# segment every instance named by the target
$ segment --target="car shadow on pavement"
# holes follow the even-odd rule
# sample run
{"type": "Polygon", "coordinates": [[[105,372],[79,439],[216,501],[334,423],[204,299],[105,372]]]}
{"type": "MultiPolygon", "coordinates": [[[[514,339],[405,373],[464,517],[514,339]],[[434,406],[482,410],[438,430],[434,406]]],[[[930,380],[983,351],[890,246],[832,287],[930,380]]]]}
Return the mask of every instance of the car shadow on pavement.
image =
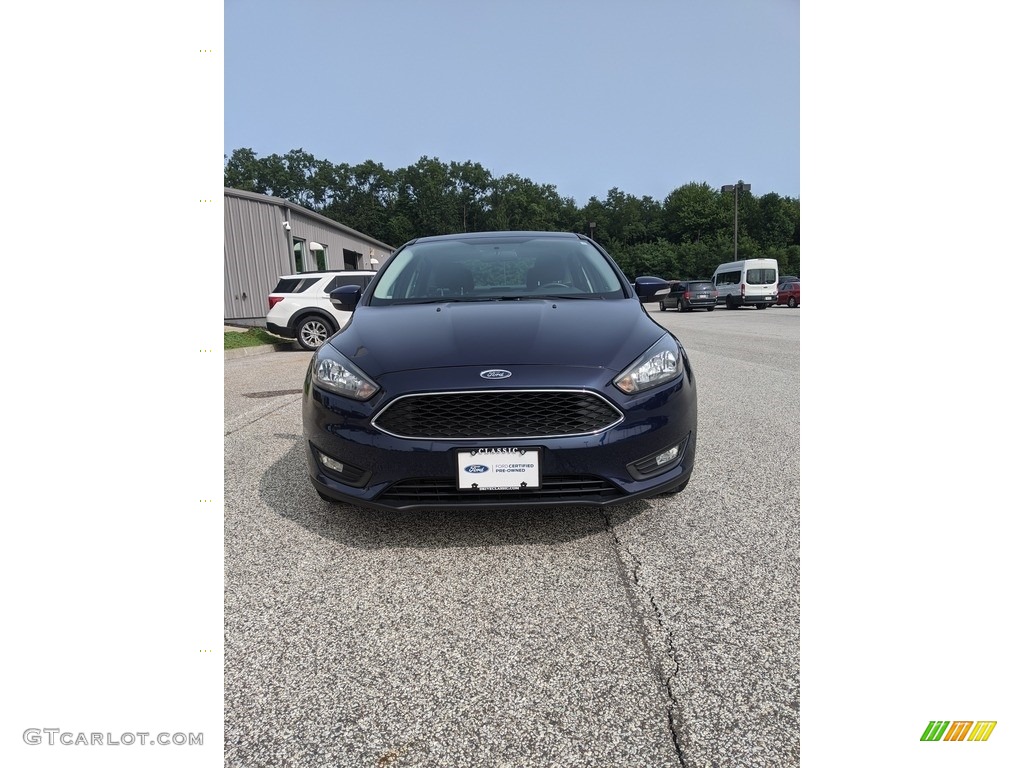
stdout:
{"type": "Polygon", "coordinates": [[[543,507],[497,510],[388,511],[362,508],[343,503],[332,504],[319,498],[308,479],[302,436],[278,434],[277,438],[295,440],[294,445],[264,473],[260,481],[259,497],[271,510],[316,534],[349,546],[371,550],[399,547],[433,549],[563,543],[600,533],[652,508],[646,501],[636,501],[608,508],[578,506],[566,507],[543,507]]]}

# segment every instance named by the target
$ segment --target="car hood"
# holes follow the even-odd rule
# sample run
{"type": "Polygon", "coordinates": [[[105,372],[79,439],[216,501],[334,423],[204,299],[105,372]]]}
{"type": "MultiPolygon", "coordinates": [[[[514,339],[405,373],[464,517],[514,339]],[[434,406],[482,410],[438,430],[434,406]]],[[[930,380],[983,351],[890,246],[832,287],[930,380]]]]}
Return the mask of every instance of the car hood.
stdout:
{"type": "Polygon", "coordinates": [[[426,368],[474,366],[550,365],[600,367],[621,371],[666,332],[650,318],[636,300],[537,300],[449,303],[357,307],[348,325],[329,342],[370,376],[426,368]]]}

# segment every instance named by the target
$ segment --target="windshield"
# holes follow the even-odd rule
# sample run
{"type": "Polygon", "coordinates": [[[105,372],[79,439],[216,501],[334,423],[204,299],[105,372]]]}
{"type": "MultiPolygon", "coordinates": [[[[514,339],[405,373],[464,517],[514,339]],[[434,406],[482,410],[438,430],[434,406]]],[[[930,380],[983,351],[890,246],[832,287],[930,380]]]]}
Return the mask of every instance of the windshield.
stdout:
{"type": "Polygon", "coordinates": [[[528,236],[519,238],[474,238],[416,243],[402,249],[391,258],[382,270],[371,298],[371,304],[423,303],[441,301],[475,301],[516,300],[547,297],[593,299],[623,298],[626,294],[613,266],[598,249],[583,240],[538,236],[528,236]]]}

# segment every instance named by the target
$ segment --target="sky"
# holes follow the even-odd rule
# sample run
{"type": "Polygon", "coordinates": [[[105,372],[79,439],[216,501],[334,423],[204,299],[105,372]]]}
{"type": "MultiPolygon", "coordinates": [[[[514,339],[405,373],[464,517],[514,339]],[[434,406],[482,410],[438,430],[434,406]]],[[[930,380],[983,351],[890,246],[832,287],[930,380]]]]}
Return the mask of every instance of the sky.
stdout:
{"type": "Polygon", "coordinates": [[[553,187],[582,206],[593,196],[603,201],[610,189],[663,201],[672,190],[694,181],[716,188],[744,180],[754,193],[800,197],[799,3],[795,0],[648,0],[630,3],[607,0],[519,0],[513,3],[470,0],[354,2],[229,0],[225,3],[224,154],[247,147],[261,156],[302,148],[318,159],[354,165],[369,159],[395,171],[427,156],[446,162],[477,162],[496,176],[514,174],[553,187]]]}

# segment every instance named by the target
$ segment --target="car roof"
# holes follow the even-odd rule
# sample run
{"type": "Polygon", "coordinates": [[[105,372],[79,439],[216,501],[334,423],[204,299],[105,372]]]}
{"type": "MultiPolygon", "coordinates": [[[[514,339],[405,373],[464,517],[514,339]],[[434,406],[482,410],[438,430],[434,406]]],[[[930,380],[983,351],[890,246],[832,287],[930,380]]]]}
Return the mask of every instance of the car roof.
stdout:
{"type": "Polygon", "coordinates": [[[575,233],[565,232],[539,231],[493,231],[487,232],[456,233],[421,237],[409,241],[409,243],[470,240],[475,239],[520,239],[524,237],[543,237],[563,239],[583,239],[583,236],[575,233]]]}
{"type": "Polygon", "coordinates": [[[341,269],[339,270],[333,270],[310,272],[304,272],[285,275],[279,275],[278,280],[295,278],[300,279],[317,278],[327,276],[331,276],[348,274],[349,275],[368,276],[375,275],[376,272],[369,270],[349,270],[341,269]]]}

